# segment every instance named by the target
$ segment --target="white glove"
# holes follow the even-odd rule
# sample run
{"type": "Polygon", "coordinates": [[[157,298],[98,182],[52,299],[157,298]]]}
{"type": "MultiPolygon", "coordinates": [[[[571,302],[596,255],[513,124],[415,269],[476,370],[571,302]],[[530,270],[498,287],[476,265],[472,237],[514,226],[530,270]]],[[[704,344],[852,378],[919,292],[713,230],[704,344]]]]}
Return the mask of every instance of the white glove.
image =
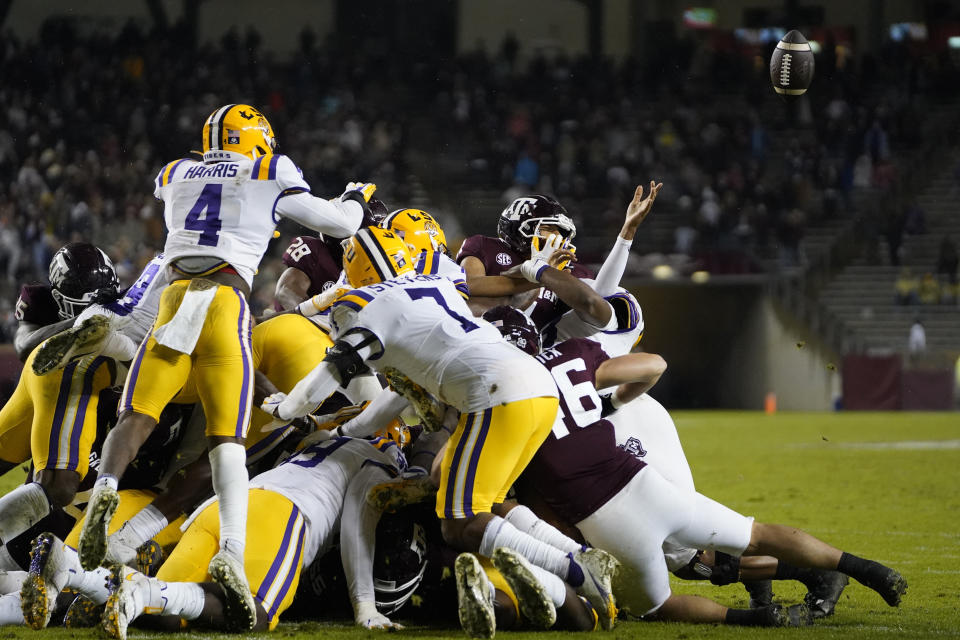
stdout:
{"type": "Polygon", "coordinates": [[[320,429],[314,431],[305,437],[298,443],[297,448],[302,449],[337,437],[340,435],[336,429],[320,429]]]}
{"type": "Polygon", "coordinates": [[[377,187],[375,183],[349,182],[340,198],[343,201],[343,196],[348,193],[354,191],[358,191],[363,197],[365,202],[369,202],[377,187]]]}
{"type": "Polygon", "coordinates": [[[335,300],[340,296],[349,291],[349,289],[334,286],[298,304],[296,311],[305,317],[314,316],[332,305],[335,300]]]}
{"type": "Polygon", "coordinates": [[[277,418],[284,419],[292,419],[290,418],[286,418],[280,414],[280,406],[287,397],[285,393],[281,392],[277,392],[266,397],[262,402],[260,407],[262,411],[277,418]]]}
{"type": "Polygon", "coordinates": [[[539,282],[542,272],[549,267],[554,254],[558,251],[562,249],[565,242],[564,238],[558,234],[551,234],[543,243],[542,248],[537,248],[537,243],[531,240],[531,257],[520,265],[520,273],[530,282],[539,282]]]}
{"type": "Polygon", "coordinates": [[[355,613],[355,621],[357,625],[372,630],[400,630],[404,628],[403,625],[392,622],[385,616],[379,613],[376,608],[375,603],[371,602],[361,602],[354,605],[355,613]]]}

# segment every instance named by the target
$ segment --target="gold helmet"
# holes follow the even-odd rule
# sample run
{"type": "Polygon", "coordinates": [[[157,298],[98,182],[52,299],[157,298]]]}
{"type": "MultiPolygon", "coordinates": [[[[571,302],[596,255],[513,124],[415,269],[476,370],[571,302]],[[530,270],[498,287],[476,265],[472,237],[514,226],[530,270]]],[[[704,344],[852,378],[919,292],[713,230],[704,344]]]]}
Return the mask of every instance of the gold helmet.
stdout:
{"type": "Polygon", "coordinates": [[[381,227],[394,231],[401,237],[411,250],[413,255],[417,256],[423,251],[439,251],[447,255],[447,246],[444,232],[433,216],[422,210],[409,208],[397,210],[391,213],[380,223],[381,227]]]}
{"type": "Polygon", "coordinates": [[[385,281],[409,272],[414,272],[414,264],[404,241],[392,231],[378,227],[372,226],[362,228],[353,236],[344,241],[343,268],[348,281],[352,287],[357,288],[385,281]]]}
{"type": "Polygon", "coordinates": [[[211,151],[229,151],[239,153],[253,159],[272,153],[276,145],[273,129],[261,112],[252,106],[244,104],[229,104],[216,109],[205,122],[202,133],[204,154],[211,151]]]}

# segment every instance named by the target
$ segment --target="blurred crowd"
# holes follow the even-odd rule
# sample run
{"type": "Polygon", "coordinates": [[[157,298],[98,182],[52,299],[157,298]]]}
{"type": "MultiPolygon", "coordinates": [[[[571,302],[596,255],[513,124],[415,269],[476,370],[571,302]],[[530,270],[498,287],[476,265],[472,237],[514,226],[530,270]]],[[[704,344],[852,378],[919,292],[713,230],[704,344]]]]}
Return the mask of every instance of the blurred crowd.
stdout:
{"type": "MultiPolygon", "coordinates": [[[[833,90],[811,92],[810,99],[784,106],[769,92],[765,51],[752,56],[715,49],[700,39],[668,39],[645,62],[567,57],[561,53],[541,52],[508,36],[499,51],[423,61],[423,52],[336,46],[303,32],[295,56],[283,62],[264,49],[256,32],[230,32],[216,45],[194,46],[190,31],[180,26],[147,33],[130,24],[118,34],[79,35],[69,21],[50,21],[28,42],[6,34],[0,45],[0,336],[9,332],[17,287],[23,281],[45,282],[49,258],[66,240],[93,240],[115,259],[120,276],[127,284],[163,243],[162,209],[151,194],[155,173],[167,162],[197,148],[203,119],[228,98],[261,105],[277,131],[281,150],[296,160],[317,195],[335,196],[350,179],[374,179],[386,201],[406,204],[413,172],[440,191],[478,185],[511,195],[534,191],[557,194],[592,232],[609,238],[620,226],[623,208],[635,184],[655,177],[666,185],[659,202],[678,222],[671,246],[657,248],[709,260],[710,255],[740,256],[716,268],[735,271],[755,268],[744,256],[776,249],[783,264],[803,264],[803,232],[811,219],[837,215],[855,187],[882,187],[896,179],[895,154],[915,142],[920,100],[939,86],[939,61],[885,50],[878,59],[838,60],[826,53],[818,58],[818,77],[833,90]],[[591,199],[602,206],[581,209],[577,205],[591,199]],[[772,135],[785,126],[789,135],[772,135]]],[[[263,267],[253,306],[267,305],[283,248],[278,241],[263,267]]]]}

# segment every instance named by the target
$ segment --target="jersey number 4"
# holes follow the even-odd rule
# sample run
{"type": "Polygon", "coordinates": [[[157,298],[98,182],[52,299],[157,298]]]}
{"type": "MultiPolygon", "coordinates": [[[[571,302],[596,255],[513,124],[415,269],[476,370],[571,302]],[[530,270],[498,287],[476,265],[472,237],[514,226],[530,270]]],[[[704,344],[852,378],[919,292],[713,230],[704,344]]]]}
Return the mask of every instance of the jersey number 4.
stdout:
{"type": "Polygon", "coordinates": [[[185,218],[184,227],[189,230],[200,231],[198,244],[205,246],[217,246],[219,238],[219,233],[222,223],[220,216],[222,189],[223,184],[206,184],[203,189],[198,199],[185,218]]]}

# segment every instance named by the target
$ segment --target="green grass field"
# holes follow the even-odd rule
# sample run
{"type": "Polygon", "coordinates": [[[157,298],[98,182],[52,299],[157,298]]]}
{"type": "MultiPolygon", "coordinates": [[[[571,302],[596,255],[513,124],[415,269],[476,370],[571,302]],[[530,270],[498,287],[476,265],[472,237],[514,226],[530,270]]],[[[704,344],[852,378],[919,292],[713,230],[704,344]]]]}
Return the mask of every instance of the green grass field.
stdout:
{"type": "MultiPolygon", "coordinates": [[[[894,637],[923,638],[960,637],[960,414],[880,413],[783,413],[772,416],[743,412],[676,412],[674,416],[700,492],[761,521],[795,524],[845,550],[889,564],[905,574],[910,587],[899,609],[888,608],[875,593],[854,582],[847,588],[833,617],[802,630],[775,630],[660,623],[620,623],[610,638],[755,638],[784,634],[809,638],[861,638],[894,637]]],[[[372,634],[341,625],[317,623],[282,625],[273,635],[299,640],[321,635],[332,640],[351,640],[372,634]]],[[[674,580],[677,592],[703,594],[731,606],[746,607],[746,592],[738,585],[723,587],[674,580]]],[[[777,599],[789,603],[800,601],[805,591],[799,583],[774,583],[777,599]]],[[[420,638],[465,637],[459,630],[412,628],[398,634],[420,638]]],[[[0,638],[37,638],[32,630],[0,628],[0,638]]],[[[50,629],[42,633],[54,638],[95,637],[94,630],[83,634],[50,629]]],[[[500,633],[498,637],[560,638],[560,633],[500,633]]],[[[23,478],[16,471],[1,479],[0,491],[4,492],[23,478]]],[[[158,635],[132,631],[134,639],[158,635]]]]}

